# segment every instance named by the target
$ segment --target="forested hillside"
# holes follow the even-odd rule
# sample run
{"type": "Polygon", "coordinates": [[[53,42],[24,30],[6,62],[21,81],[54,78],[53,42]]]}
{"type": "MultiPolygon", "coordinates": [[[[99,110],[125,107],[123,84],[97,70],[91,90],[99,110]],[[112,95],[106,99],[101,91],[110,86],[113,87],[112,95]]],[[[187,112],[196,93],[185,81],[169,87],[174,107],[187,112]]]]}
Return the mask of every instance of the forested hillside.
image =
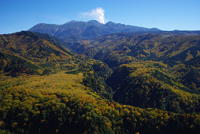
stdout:
{"type": "Polygon", "coordinates": [[[1,119],[0,124],[1,129],[5,129],[14,133],[27,134],[25,133],[34,134],[42,134],[46,133],[53,134],[57,133],[62,134],[66,133],[89,134],[103,133],[108,134],[122,133],[123,134],[135,133],[150,134],[166,134],[173,133],[171,134],[184,133],[182,134],[191,133],[197,133],[200,128],[200,114],[178,114],[156,109],[143,109],[136,107],[121,104],[104,99],[89,88],[82,84],[83,74],[79,73],[72,74],[64,72],[59,73],[42,76],[35,75],[27,76],[12,77],[8,76],[1,76],[1,87],[3,87],[0,92],[1,96],[0,119],[1,119]]]}
{"type": "Polygon", "coordinates": [[[66,43],[67,47],[75,52],[89,56],[102,61],[112,68],[114,72],[107,82],[112,87],[114,99],[119,102],[125,104],[142,107],[153,107],[176,112],[199,112],[200,70],[200,35],[192,33],[163,32],[160,33],[145,33],[113,34],[102,37],[96,40],[83,40],[78,42],[66,43]]]}
{"type": "Polygon", "coordinates": [[[171,68],[165,64],[161,62],[151,61],[141,61],[128,64],[124,64],[117,68],[108,81],[110,82],[109,85],[111,85],[114,91],[115,91],[113,99],[121,103],[126,104],[132,105],[140,107],[145,107],[147,108],[152,107],[170,111],[183,113],[186,112],[191,112],[191,113],[200,111],[199,107],[200,103],[199,104],[200,98],[199,89],[190,88],[184,85],[181,78],[174,74],[178,72],[174,72],[173,68],[171,68]]]}
{"type": "Polygon", "coordinates": [[[73,56],[68,50],[64,49],[55,41],[51,41],[51,38],[47,35],[42,35],[29,32],[21,32],[17,33],[8,35],[1,35],[0,38],[0,70],[5,73],[8,73],[12,75],[18,75],[22,73],[29,74],[40,74],[59,69],[66,65],[70,63],[73,63],[73,56]]]}
{"type": "Polygon", "coordinates": [[[71,49],[78,53],[83,53],[89,56],[102,60],[111,66],[116,66],[120,64],[126,63],[138,60],[153,60],[162,61],[172,66],[172,65],[180,63],[189,64],[190,62],[195,66],[199,66],[199,62],[193,62],[198,61],[199,57],[200,45],[199,47],[200,40],[200,36],[195,34],[177,34],[172,32],[168,33],[162,32],[160,33],[143,33],[113,34],[101,37],[97,39],[93,40],[83,40],[76,42],[71,42],[66,43],[66,46],[71,49]]]}
{"type": "Polygon", "coordinates": [[[20,32],[15,34],[0,35],[0,129],[0,133],[5,134],[64,134],[68,133],[79,134],[189,134],[195,134],[199,132],[200,128],[200,102],[199,67],[200,48],[199,50],[200,36],[191,34],[187,35],[161,34],[115,34],[104,36],[96,40],[83,40],[76,42],[69,42],[65,43],[47,35],[29,32],[20,32]]]}

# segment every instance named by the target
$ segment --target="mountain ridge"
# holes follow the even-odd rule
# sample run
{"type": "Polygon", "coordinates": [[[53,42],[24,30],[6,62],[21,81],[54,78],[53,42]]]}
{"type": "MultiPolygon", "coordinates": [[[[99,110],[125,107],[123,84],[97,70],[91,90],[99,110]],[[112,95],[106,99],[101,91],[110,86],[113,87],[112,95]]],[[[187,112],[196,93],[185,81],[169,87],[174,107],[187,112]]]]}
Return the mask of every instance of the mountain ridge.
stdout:
{"type": "Polygon", "coordinates": [[[130,32],[149,32],[162,31],[156,28],[148,28],[136,26],[126,25],[125,24],[110,22],[112,21],[105,23],[107,24],[102,24],[95,20],[91,20],[87,22],[81,21],[71,21],[60,25],[52,24],[47,24],[43,23],[37,24],[31,28],[30,27],[29,31],[43,33],[50,34],[48,35],[54,36],[64,41],[64,40],[72,38],[79,39],[91,39],[100,36],[113,33],[130,32]]]}
{"type": "Polygon", "coordinates": [[[11,74],[15,76],[16,75],[20,75],[21,73],[30,74],[40,74],[47,69],[51,68],[59,68],[58,65],[62,65],[64,62],[68,62],[72,61],[73,54],[68,50],[67,49],[62,47],[60,43],[56,39],[52,38],[47,35],[29,32],[27,31],[21,31],[23,32],[19,32],[11,34],[6,34],[0,35],[0,61],[2,64],[0,65],[0,69],[2,72],[11,74]]]}

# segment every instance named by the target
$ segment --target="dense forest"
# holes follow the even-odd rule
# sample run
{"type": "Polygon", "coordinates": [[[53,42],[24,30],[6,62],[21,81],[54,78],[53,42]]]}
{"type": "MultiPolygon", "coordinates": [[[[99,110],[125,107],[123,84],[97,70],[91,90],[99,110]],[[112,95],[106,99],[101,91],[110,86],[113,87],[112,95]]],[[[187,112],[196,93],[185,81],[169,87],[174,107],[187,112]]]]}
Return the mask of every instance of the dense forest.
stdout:
{"type": "Polygon", "coordinates": [[[42,34],[23,31],[18,33],[4,35],[0,35],[0,134],[88,134],[197,134],[200,130],[200,35],[194,33],[160,32],[145,33],[115,33],[91,39],[69,40],[58,40],[54,37],[42,34]]]}

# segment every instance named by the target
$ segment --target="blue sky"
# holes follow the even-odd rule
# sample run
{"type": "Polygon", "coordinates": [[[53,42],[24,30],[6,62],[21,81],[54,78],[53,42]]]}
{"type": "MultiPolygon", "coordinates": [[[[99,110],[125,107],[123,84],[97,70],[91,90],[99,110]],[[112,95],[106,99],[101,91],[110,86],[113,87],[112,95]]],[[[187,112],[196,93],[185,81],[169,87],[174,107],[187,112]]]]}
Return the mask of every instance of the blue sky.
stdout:
{"type": "Polygon", "coordinates": [[[92,18],[83,17],[83,13],[89,12],[97,8],[102,8],[105,12],[105,22],[110,21],[127,24],[138,26],[149,27],[147,28],[156,27],[165,30],[172,30],[176,29],[183,30],[200,30],[200,0],[0,0],[0,33],[10,33],[28,29],[34,25],[38,23],[62,24],[69,21],[74,20],[81,20],[85,21],[92,18]]]}

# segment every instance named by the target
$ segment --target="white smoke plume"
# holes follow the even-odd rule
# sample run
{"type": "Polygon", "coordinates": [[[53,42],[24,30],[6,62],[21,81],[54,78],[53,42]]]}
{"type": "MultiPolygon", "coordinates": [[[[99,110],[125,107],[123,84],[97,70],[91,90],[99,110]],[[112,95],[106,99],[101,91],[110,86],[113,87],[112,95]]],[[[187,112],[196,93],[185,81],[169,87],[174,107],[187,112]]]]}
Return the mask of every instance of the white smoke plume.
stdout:
{"type": "Polygon", "coordinates": [[[98,8],[91,10],[92,11],[82,13],[81,16],[85,17],[89,19],[94,19],[98,21],[100,23],[105,24],[105,20],[104,9],[102,8],[98,8]]]}

